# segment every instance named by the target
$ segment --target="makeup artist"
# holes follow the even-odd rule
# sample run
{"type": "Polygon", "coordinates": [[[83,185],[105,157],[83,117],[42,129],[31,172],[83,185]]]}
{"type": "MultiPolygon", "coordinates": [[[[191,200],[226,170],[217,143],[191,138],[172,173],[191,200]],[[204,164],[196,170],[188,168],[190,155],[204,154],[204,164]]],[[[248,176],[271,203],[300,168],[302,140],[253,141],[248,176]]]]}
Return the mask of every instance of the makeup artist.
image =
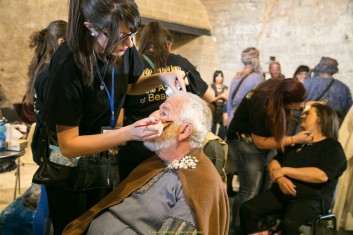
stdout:
{"type": "Polygon", "coordinates": [[[108,150],[130,140],[146,141],[155,139],[161,134],[164,126],[161,122],[142,128],[135,128],[134,126],[157,121],[154,117],[149,117],[119,129],[115,129],[116,121],[126,93],[139,94],[165,83],[174,91],[180,88],[185,91],[185,86],[183,80],[184,72],[180,71],[141,76],[144,66],[133,43],[133,38],[140,26],[141,20],[139,11],[135,2],[131,0],[70,0],[69,13],[67,32],[67,41],[57,49],[50,63],[47,93],[43,111],[43,119],[47,126],[50,148],[49,161],[43,161],[42,166],[56,166],[56,168],[46,168],[36,172],[34,180],[42,176],[41,180],[46,186],[51,216],[55,235],[61,234],[65,226],[90,208],[111,191],[109,177],[101,179],[99,174],[94,171],[89,171],[90,167],[99,166],[109,159],[104,153],[108,150]],[[112,130],[101,134],[104,127],[112,130]],[[85,184],[89,178],[91,183],[85,184]],[[67,176],[64,172],[71,172],[67,176]]]}
{"type": "Polygon", "coordinates": [[[233,206],[233,220],[231,225],[231,229],[235,229],[235,234],[240,234],[239,219],[238,212],[242,203],[252,198],[260,192],[269,188],[271,184],[268,173],[266,169],[267,164],[273,155],[267,154],[270,149],[278,149],[283,151],[285,146],[311,141],[312,136],[310,131],[306,131],[300,132],[294,136],[286,136],[286,131],[288,123],[291,117],[291,110],[302,108],[306,95],[306,91],[302,83],[294,79],[271,79],[261,83],[247,94],[240,103],[228,128],[227,138],[234,144],[235,156],[235,161],[240,187],[239,192],[236,196],[233,206]]]}
{"type": "Polygon", "coordinates": [[[319,215],[325,215],[331,207],[331,202],[333,198],[338,179],[346,168],[347,164],[346,158],[342,147],[338,140],[339,120],[335,111],[327,105],[317,103],[312,105],[307,112],[302,114],[302,119],[301,127],[313,133],[313,138],[310,142],[289,147],[285,153],[279,153],[270,163],[268,167],[271,177],[274,182],[270,190],[264,192],[243,204],[240,210],[240,218],[243,234],[252,234],[268,229],[259,227],[261,218],[273,214],[283,214],[282,218],[275,234],[281,234],[292,235],[299,234],[298,230],[301,225],[309,222],[319,215]]]}

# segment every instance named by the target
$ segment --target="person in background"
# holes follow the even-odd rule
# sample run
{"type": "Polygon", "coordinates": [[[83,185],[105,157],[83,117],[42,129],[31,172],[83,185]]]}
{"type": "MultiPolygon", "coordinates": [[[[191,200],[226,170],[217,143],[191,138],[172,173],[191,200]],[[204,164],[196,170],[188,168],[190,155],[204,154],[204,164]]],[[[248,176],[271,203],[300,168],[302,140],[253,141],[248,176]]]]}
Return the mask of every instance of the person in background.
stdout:
{"type": "Polygon", "coordinates": [[[308,66],[304,65],[300,65],[295,71],[293,75],[293,79],[297,79],[298,80],[302,83],[304,83],[305,79],[307,78],[310,71],[310,68],[308,66]]]}
{"type": "MultiPolygon", "coordinates": [[[[40,133],[43,127],[42,118],[42,111],[46,88],[46,83],[49,76],[49,62],[57,48],[66,40],[66,36],[67,22],[60,20],[51,22],[46,28],[32,34],[29,46],[35,48],[34,55],[30,64],[28,71],[29,80],[27,84],[26,98],[30,97],[33,99],[27,99],[30,103],[34,104],[34,110],[36,125],[31,146],[34,161],[39,165],[41,162],[38,152],[38,143],[40,140],[40,133]]],[[[41,184],[41,192],[38,204],[33,221],[33,234],[44,235],[50,233],[50,221],[47,196],[45,186],[41,184]]]]}
{"type": "Polygon", "coordinates": [[[241,62],[245,65],[242,71],[236,73],[230,84],[229,95],[227,106],[228,120],[228,125],[232,119],[235,112],[244,96],[253,88],[265,80],[262,74],[259,58],[260,53],[259,50],[253,47],[249,47],[242,51],[241,56],[241,62]]]}
{"type": "Polygon", "coordinates": [[[274,61],[269,64],[269,69],[270,79],[283,79],[286,77],[282,74],[281,69],[281,65],[278,61],[274,61]]]}
{"type": "Polygon", "coordinates": [[[269,228],[260,226],[260,221],[267,216],[275,214],[283,214],[280,222],[275,232],[280,234],[291,235],[299,234],[298,230],[300,226],[313,220],[316,216],[325,214],[329,211],[334,194],[338,179],[346,168],[347,166],[346,158],[342,147],[338,140],[338,134],[339,124],[337,115],[334,110],[328,106],[317,103],[312,105],[307,112],[302,114],[303,119],[301,125],[306,130],[312,132],[312,141],[300,145],[296,145],[289,148],[283,153],[279,153],[270,163],[268,167],[271,177],[274,183],[270,190],[261,193],[241,206],[240,213],[240,217],[243,234],[254,234],[260,231],[266,230],[269,228]]]}
{"type": "MultiPolygon", "coordinates": [[[[59,33],[57,32],[48,32],[48,27],[42,30],[31,35],[30,39],[30,43],[29,47],[35,49],[35,53],[29,66],[28,70],[28,74],[29,79],[27,82],[26,90],[21,108],[21,119],[27,123],[31,124],[37,121],[36,112],[34,109],[34,102],[35,84],[37,76],[49,63],[52,56],[58,46],[63,42],[63,38],[66,32],[59,37],[54,33],[59,33]],[[56,41],[60,39],[60,41],[56,41]]],[[[55,26],[52,26],[51,30],[56,30],[55,26]]]]}
{"type": "MultiPolygon", "coordinates": [[[[186,58],[171,52],[173,38],[170,32],[157,21],[154,21],[147,24],[143,29],[140,36],[139,53],[143,59],[145,68],[142,75],[150,75],[162,72],[171,71],[185,71],[187,75],[186,79],[188,83],[186,87],[187,91],[194,93],[208,102],[214,101],[214,91],[203,80],[200,75],[195,66],[190,63],[186,58]]],[[[130,125],[138,120],[149,116],[154,111],[158,110],[159,106],[167,99],[168,94],[166,85],[158,85],[144,94],[140,95],[127,95],[124,106],[124,126],[130,125]]],[[[142,142],[138,141],[128,141],[126,146],[122,146],[119,150],[118,157],[120,180],[124,180],[135,167],[148,158],[153,155],[153,152],[145,148],[142,142]]]]}
{"type": "Polygon", "coordinates": [[[342,123],[344,118],[352,105],[352,96],[349,87],[341,81],[334,78],[333,75],[338,72],[338,63],[335,59],[328,57],[322,57],[319,63],[313,70],[315,76],[305,79],[304,85],[307,90],[307,101],[320,101],[324,99],[328,99],[328,105],[332,108],[337,112],[339,118],[340,124],[342,123]]]}
{"type": "MultiPolygon", "coordinates": [[[[293,135],[299,130],[300,126],[300,122],[301,110],[293,110],[291,111],[292,115],[292,120],[290,120],[287,130],[287,135],[293,135]]],[[[303,65],[298,66],[298,67],[293,75],[293,79],[296,79],[302,83],[304,83],[305,79],[307,78],[310,71],[310,69],[308,66],[304,65],[303,65]]]]}
{"type": "Polygon", "coordinates": [[[105,172],[110,170],[109,159],[111,155],[108,150],[125,143],[130,140],[138,140],[142,141],[155,139],[161,134],[164,125],[153,117],[149,117],[119,129],[114,128],[126,93],[139,94],[165,83],[174,91],[180,89],[185,90],[184,73],[179,71],[148,76],[141,76],[144,66],[134,45],[133,40],[134,35],[140,27],[141,19],[136,3],[131,0],[70,0],[69,10],[67,42],[61,45],[54,54],[50,63],[47,85],[47,93],[44,105],[43,120],[46,125],[50,152],[48,161],[61,167],[55,175],[51,171],[41,168],[42,172],[36,172],[34,179],[38,179],[39,175],[50,175],[45,178],[49,207],[55,235],[60,235],[66,225],[86,211],[112,190],[109,178],[101,178],[100,174],[93,175],[89,170],[98,165],[104,167],[105,172]],[[64,175],[68,168],[81,169],[80,174],[70,175],[64,175]],[[145,128],[136,128],[137,125],[153,124],[145,128]],[[91,183],[84,184],[89,177],[91,183]]]}
{"type": "Polygon", "coordinates": [[[144,142],[145,146],[156,153],[152,157],[140,164],[115,190],[87,212],[69,224],[62,235],[75,234],[122,234],[147,234],[151,233],[162,234],[184,234],[227,235],[229,226],[229,208],[226,190],[222,181],[210,160],[206,157],[201,149],[206,135],[211,127],[211,112],[205,101],[193,94],[186,92],[175,92],[159,108],[160,120],[170,121],[165,127],[161,136],[155,140],[144,142]]]}
{"type": "Polygon", "coordinates": [[[225,139],[226,134],[226,130],[225,126],[223,122],[223,118],[224,106],[226,106],[229,94],[228,93],[228,88],[227,86],[223,84],[224,80],[224,75],[222,71],[217,69],[214,73],[213,78],[213,83],[211,86],[215,93],[215,98],[214,102],[216,105],[216,110],[214,116],[212,128],[212,132],[220,137],[220,138],[225,139]]]}
{"type": "Polygon", "coordinates": [[[306,91],[302,83],[294,79],[269,79],[262,83],[252,90],[245,96],[237,109],[231,122],[228,128],[227,136],[229,143],[235,151],[235,161],[240,185],[239,192],[236,196],[233,206],[233,220],[232,227],[236,229],[236,234],[240,233],[239,209],[242,204],[256,195],[260,192],[269,188],[271,183],[266,167],[267,163],[270,161],[268,151],[277,148],[283,151],[285,146],[303,143],[311,142],[312,136],[310,131],[303,131],[293,136],[286,136],[286,131],[288,120],[291,116],[291,110],[296,109],[302,109],[303,104],[306,96],[306,91]]]}
{"type": "MultiPolygon", "coordinates": [[[[237,72],[233,78],[230,85],[228,101],[226,107],[227,115],[223,115],[229,120],[226,123],[228,129],[234,114],[239,106],[244,96],[252,89],[264,81],[260,64],[260,60],[259,58],[260,54],[259,50],[253,47],[250,47],[243,50],[241,54],[241,61],[245,67],[241,71],[237,72]]],[[[227,137],[228,149],[227,173],[231,178],[236,172],[235,157],[236,153],[234,139],[228,139],[227,137]]]]}
{"type": "Polygon", "coordinates": [[[340,178],[338,182],[335,201],[334,205],[333,212],[336,216],[337,220],[337,229],[347,231],[353,231],[353,217],[350,216],[353,210],[353,201],[350,199],[353,192],[353,186],[352,182],[353,176],[353,121],[353,106],[352,106],[346,116],[339,130],[339,135],[338,139],[342,146],[346,156],[347,162],[347,169],[340,178]]]}

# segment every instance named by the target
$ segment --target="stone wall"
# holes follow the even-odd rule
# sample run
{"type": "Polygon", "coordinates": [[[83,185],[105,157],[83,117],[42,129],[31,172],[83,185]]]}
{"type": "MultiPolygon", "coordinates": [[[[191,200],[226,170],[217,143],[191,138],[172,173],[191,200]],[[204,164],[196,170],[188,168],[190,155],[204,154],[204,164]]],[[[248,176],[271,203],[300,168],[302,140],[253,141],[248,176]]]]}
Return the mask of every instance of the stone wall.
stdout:
{"type": "Polygon", "coordinates": [[[61,19],[66,20],[67,18],[67,1],[49,0],[44,1],[40,0],[31,0],[27,1],[13,0],[0,0],[0,58],[0,81],[8,99],[10,99],[12,103],[21,102],[22,98],[24,94],[27,80],[27,70],[31,59],[33,55],[33,51],[29,47],[29,38],[32,33],[46,27],[50,21],[61,19]]]}
{"type": "MultiPolygon", "coordinates": [[[[334,77],[345,82],[353,91],[353,69],[351,65],[353,56],[353,0],[334,1],[330,0],[217,0],[136,0],[142,16],[199,28],[211,29],[212,36],[191,37],[185,36],[176,39],[173,51],[186,57],[196,66],[207,83],[211,83],[213,71],[217,69],[224,70],[227,85],[235,73],[241,69],[240,56],[241,51],[247,47],[254,46],[260,49],[261,64],[266,72],[270,56],[274,56],[281,62],[283,72],[287,77],[291,77],[296,67],[301,64],[306,64],[313,68],[323,55],[338,59],[340,72],[334,77]]],[[[0,82],[6,91],[9,99],[13,102],[20,102],[25,91],[27,69],[33,52],[28,46],[29,37],[32,32],[42,29],[52,20],[67,19],[68,1],[50,0],[31,0],[27,1],[11,0],[0,0],[0,82]]]]}
{"type": "Polygon", "coordinates": [[[332,1],[328,0],[294,0],[290,1],[280,0],[244,0],[240,1],[218,0],[201,0],[207,9],[209,18],[213,25],[212,34],[217,40],[218,54],[222,69],[224,70],[227,82],[231,80],[232,76],[243,67],[240,61],[240,54],[242,50],[250,46],[254,46],[260,50],[261,64],[264,70],[268,71],[269,56],[274,56],[282,65],[282,71],[286,77],[291,77],[298,65],[303,64],[313,67],[317,64],[322,56],[328,56],[338,59],[340,72],[334,76],[344,82],[353,90],[353,68],[352,64],[353,56],[353,0],[347,0],[332,1]]]}

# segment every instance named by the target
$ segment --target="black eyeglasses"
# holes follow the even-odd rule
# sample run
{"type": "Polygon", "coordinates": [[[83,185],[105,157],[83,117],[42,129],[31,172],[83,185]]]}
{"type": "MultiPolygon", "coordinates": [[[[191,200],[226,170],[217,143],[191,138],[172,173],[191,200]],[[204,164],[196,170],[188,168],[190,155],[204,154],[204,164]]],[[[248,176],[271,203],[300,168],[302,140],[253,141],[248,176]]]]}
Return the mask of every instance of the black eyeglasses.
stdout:
{"type": "MultiPolygon", "coordinates": [[[[133,32],[126,34],[122,34],[120,35],[120,39],[119,43],[123,42],[128,38],[130,37],[131,41],[135,35],[136,35],[138,31],[135,32],[133,32]]],[[[103,31],[103,35],[107,38],[109,38],[109,34],[108,33],[103,31]]]]}
{"type": "Polygon", "coordinates": [[[120,37],[120,42],[122,42],[129,38],[130,36],[130,39],[134,39],[132,38],[136,35],[137,31],[136,32],[132,32],[127,34],[122,34],[120,37]]]}

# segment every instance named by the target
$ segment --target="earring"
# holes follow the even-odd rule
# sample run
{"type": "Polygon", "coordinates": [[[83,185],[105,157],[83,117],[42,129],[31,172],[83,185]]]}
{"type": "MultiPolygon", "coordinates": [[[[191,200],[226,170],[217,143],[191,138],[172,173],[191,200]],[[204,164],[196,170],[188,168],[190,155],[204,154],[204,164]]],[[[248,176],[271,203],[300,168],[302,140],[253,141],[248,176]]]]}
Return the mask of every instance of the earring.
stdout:
{"type": "Polygon", "coordinates": [[[93,36],[93,37],[97,35],[93,32],[91,32],[91,36],[93,36]]]}

